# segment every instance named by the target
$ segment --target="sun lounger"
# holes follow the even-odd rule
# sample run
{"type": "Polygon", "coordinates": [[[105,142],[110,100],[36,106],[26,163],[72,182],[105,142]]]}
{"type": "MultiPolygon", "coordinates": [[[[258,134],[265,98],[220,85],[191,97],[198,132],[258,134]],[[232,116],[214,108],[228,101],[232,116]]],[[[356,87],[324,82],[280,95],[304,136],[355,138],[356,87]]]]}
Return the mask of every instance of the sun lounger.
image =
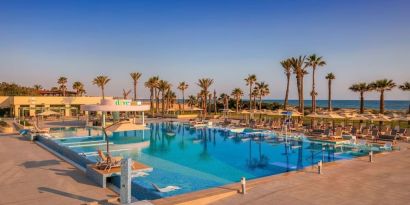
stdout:
{"type": "Polygon", "coordinates": [[[399,135],[399,138],[404,141],[409,142],[410,140],[410,132],[407,131],[403,134],[399,135]]]}
{"type": "Polygon", "coordinates": [[[380,134],[379,130],[375,129],[373,129],[370,135],[366,136],[366,140],[367,139],[374,141],[378,139],[379,139],[379,132],[380,134]]]}
{"type": "Polygon", "coordinates": [[[383,145],[385,146],[380,147],[380,149],[387,150],[392,150],[392,142],[387,142],[383,145]]]}
{"type": "Polygon", "coordinates": [[[34,124],[33,122],[34,132],[39,133],[49,133],[50,129],[48,128],[46,128],[40,129],[35,122],[34,124]]]}
{"type": "Polygon", "coordinates": [[[359,139],[361,140],[357,140],[357,144],[360,146],[367,146],[367,140],[359,139]]]}
{"type": "Polygon", "coordinates": [[[132,176],[133,177],[144,177],[150,175],[148,173],[144,172],[135,172],[137,173],[133,173],[132,176]]]}
{"type": "Polygon", "coordinates": [[[100,150],[98,150],[98,155],[100,159],[96,164],[98,169],[108,170],[108,171],[115,167],[120,167],[121,162],[122,158],[123,157],[115,157],[107,156],[100,150]]]}
{"type": "Polygon", "coordinates": [[[342,139],[342,131],[340,127],[336,128],[336,131],[334,135],[333,136],[329,136],[330,139],[342,139]]]}
{"type": "Polygon", "coordinates": [[[161,188],[155,184],[153,183],[151,183],[154,188],[156,191],[164,193],[177,190],[182,188],[179,187],[177,186],[169,186],[162,188],[161,188]]]}
{"type": "Polygon", "coordinates": [[[367,128],[363,128],[360,134],[358,134],[356,135],[360,138],[364,138],[369,135],[369,129],[367,128]]]}

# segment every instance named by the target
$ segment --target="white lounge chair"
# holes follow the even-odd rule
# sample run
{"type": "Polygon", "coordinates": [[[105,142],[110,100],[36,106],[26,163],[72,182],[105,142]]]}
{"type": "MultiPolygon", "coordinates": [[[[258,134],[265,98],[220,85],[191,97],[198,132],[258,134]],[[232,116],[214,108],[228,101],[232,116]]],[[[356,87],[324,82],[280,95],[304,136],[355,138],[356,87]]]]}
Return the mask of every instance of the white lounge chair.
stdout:
{"type": "Polygon", "coordinates": [[[380,149],[389,150],[393,149],[392,148],[392,142],[387,142],[381,147],[380,148],[380,149]]]}
{"type": "Polygon", "coordinates": [[[174,191],[182,188],[179,187],[177,186],[169,186],[162,188],[161,188],[155,184],[153,183],[151,183],[155,190],[158,190],[156,191],[164,193],[172,191],[174,191]]]}
{"type": "Polygon", "coordinates": [[[358,140],[358,144],[361,146],[367,146],[367,141],[365,140],[358,140]]]}
{"type": "Polygon", "coordinates": [[[150,175],[148,173],[144,172],[140,171],[142,172],[137,172],[132,174],[132,177],[144,177],[150,175]]]}

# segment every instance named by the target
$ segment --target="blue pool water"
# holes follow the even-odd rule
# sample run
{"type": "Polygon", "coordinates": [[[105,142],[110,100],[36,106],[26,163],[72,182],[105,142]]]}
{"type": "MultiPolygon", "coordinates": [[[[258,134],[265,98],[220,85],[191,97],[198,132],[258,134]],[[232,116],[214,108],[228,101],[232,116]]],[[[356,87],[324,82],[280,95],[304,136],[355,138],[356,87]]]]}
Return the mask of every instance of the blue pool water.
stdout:
{"type": "MultiPolygon", "coordinates": [[[[180,123],[159,123],[149,125],[150,129],[141,131],[118,132],[109,137],[111,154],[115,156],[131,157],[132,159],[153,167],[153,171],[144,177],[135,177],[132,182],[133,196],[139,199],[153,199],[175,195],[223,185],[240,181],[241,177],[252,179],[300,169],[315,164],[320,160],[327,162],[336,160],[347,159],[357,156],[366,155],[370,149],[369,147],[358,147],[350,145],[340,146],[310,141],[306,139],[289,139],[289,143],[285,143],[283,138],[270,134],[255,132],[251,130],[245,130],[246,133],[238,134],[218,129],[210,128],[195,129],[180,123]],[[182,189],[166,193],[159,193],[154,190],[150,183],[154,183],[161,187],[172,185],[181,187],[182,189]]],[[[93,136],[91,137],[74,137],[55,140],[61,145],[68,147],[78,153],[85,153],[90,160],[96,161],[96,149],[105,150],[106,145],[102,136],[93,136]]],[[[119,177],[112,179],[114,184],[119,184],[119,177]]]]}

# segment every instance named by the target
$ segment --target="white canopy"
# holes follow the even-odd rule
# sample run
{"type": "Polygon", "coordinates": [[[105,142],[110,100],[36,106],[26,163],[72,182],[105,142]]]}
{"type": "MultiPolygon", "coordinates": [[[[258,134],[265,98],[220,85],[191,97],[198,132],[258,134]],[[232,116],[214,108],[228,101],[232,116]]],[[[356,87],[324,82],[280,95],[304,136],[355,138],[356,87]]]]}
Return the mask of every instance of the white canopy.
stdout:
{"type": "Polygon", "coordinates": [[[36,115],[40,116],[44,116],[57,115],[62,115],[59,113],[54,111],[48,110],[46,111],[45,111],[36,115]]]}
{"type": "Polygon", "coordinates": [[[148,105],[117,105],[113,99],[103,99],[100,104],[92,105],[83,105],[81,106],[81,110],[88,111],[101,111],[106,112],[133,111],[141,112],[142,111],[148,111],[150,110],[150,106],[148,105]]]}

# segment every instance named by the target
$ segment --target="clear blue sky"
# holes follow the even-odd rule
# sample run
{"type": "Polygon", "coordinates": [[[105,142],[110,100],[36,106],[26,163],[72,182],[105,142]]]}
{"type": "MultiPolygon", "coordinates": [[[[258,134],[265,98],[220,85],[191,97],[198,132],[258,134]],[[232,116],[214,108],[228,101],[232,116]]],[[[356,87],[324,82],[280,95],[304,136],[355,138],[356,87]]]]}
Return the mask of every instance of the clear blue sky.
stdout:
{"type": "MultiPolygon", "coordinates": [[[[54,87],[59,76],[67,76],[70,84],[75,81],[82,81],[85,85],[89,95],[98,95],[100,90],[90,83],[94,77],[101,74],[110,76],[112,80],[106,90],[109,95],[120,96],[123,88],[131,88],[132,84],[128,72],[138,71],[143,73],[142,82],[152,75],[157,75],[171,82],[175,86],[180,81],[187,81],[190,85],[187,94],[197,93],[198,89],[195,83],[198,78],[211,77],[216,81],[212,89],[216,89],[218,93],[229,92],[235,87],[241,87],[247,92],[243,79],[250,73],[256,74],[259,80],[267,82],[272,92],[268,98],[283,98],[286,80],[278,61],[288,57],[314,53],[324,56],[328,65],[318,70],[317,79],[319,99],[327,99],[327,83],[323,77],[329,72],[335,73],[334,99],[358,99],[358,95],[349,91],[348,87],[355,82],[389,78],[400,84],[410,80],[410,0],[374,1],[351,0],[335,1],[275,1],[271,0],[227,1],[218,0],[214,1],[157,1],[153,0],[139,1],[40,1],[0,0],[0,81],[11,81],[29,86],[40,84],[47,88],[54,87]]],[[[410,94],[396,90],[387,94],[386,99],[410,99],[410,94]]],[[[305,97],[311,91],[311,75],[307,75],[305,82],[305,97]]],[[[291,98],[296,99],[296,86],[292,76],[291,98]]],[[[143,97],[148,97],[148,90],[140,83],[139,89],[143,97]]],[[[378,95],[374,93],[367,97],[376,100],[378,95]]]]}

